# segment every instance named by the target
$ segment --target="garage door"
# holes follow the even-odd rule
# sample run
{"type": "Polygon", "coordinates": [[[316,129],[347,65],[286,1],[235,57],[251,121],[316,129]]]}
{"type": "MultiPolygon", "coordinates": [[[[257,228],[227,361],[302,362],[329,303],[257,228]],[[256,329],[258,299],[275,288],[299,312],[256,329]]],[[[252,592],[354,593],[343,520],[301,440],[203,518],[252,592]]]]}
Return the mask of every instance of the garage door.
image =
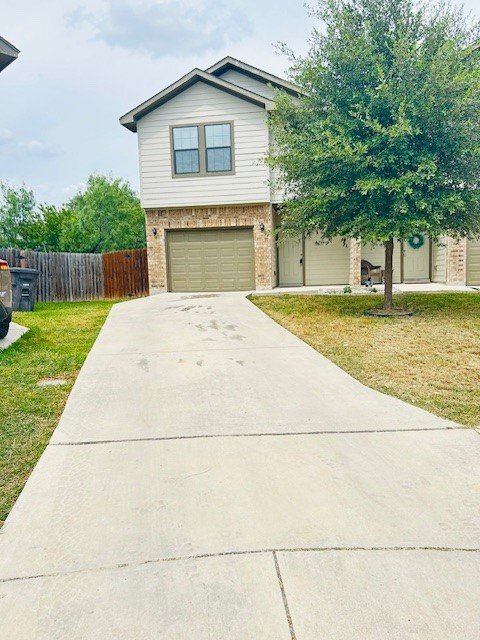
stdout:
{"type": "Polygon", "coordinates": [[[248,228],[231,228],[229,229],[216,229],[171,231],[167,232],[168,272],[169,290],[181,292],[202,291],[230,291],[255,289],[253,230],[248,228]]]}
{"type": "MultiPolygon", "coordinates": [[[[372,245],[370,243],[362,246],[362,253],[361,255],[362,259],[366,260],[375,266],[380,266],[384,271],[385,259],[385,246],[380,244],[372,245]]],[[[402,247],[401,242],[397,240],[394,244],[393,263],[394,261],[393,280],[394,283],[401,283],[401,267],[402,247]]]]}
{"type": "Polygon", "coordinates": [[[345,247],[341,239],[335,239],[327,244],[323,244],[321,234],[315,233],[305,239],[305,285],[331,285],[348,284],[349,280],[349,241],[345,247]]]}
{"type": "Polygon", "coordinates": [[[467,245],[467,285],[480,285],[480,239],[475,241],[469,241],[467,245]]]}

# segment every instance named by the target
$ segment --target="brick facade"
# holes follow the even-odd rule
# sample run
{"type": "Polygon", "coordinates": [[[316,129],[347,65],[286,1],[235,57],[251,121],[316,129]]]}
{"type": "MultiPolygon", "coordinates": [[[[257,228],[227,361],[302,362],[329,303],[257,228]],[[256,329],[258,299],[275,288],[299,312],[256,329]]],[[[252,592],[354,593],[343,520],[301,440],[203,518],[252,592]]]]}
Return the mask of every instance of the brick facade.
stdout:
{"type": "MultiPolygon", "coordinates": [[[[239,205],[148,210],[145,211],[146,221],[150,290],[152,294],[167,291],[166,231],[173,229],[239,227],[252,227],[254,239],[255,277],[256,290],[273,289],[277,284],[277,254],[276,245],[272,231],[274,227],[274,213],[270,203],[250,205],[239,205]]],[[[455,240],[448,237],[445,250],[446,272],[446,285],[465,285],[467,269],[467,240],[455,240]]],[[[353,288],[361,285],[361,268],[362,246],[360,240],[352,239],[350,243],[349,260],[349,283],[353,288]]]]}
{"type": "Polygon", "coordinates": [[[358,240],[353,238],[350,240],[349,261],[350,259],[349,274],[349,285],[353,287],[357,287],[361,285],[361,270],[362,248],[361,242],[358,240]]]}
{"type": "MultiPolygon", "coordinates": [[[[451,238],[446,238],[445,245],[445,279],[435,281],[449,285],[465,285],[467,277],[467,243],[466,239],[458,240],[451,238]]],[[[361,280],[361,242],[352,239],[350,247],[350,286],[357,286],[361,280]]],[[[403,281],[403,272],[402,274],[402,283],[403,281]]]]}
{"type": "Polygon", "coordinates": [[[448,237],[446,245],[446,285],[466,285],[467,269],[467,239],[457,240],[448,237]]]}
{"type": "Polygon", "coordinates": [[[276,255],[275,244],[272,232],[273,228],[273,220],[272,207],[268,202],[264,204],[219,206],[170,209],[146,210],[146,228],[150,290],[151,294],[167,291],[166,232],[170,229],[183,229],[237,227],[252,227],[254,238],[255,270],[256,290],[269,289],[276,285],[276,255]]]}

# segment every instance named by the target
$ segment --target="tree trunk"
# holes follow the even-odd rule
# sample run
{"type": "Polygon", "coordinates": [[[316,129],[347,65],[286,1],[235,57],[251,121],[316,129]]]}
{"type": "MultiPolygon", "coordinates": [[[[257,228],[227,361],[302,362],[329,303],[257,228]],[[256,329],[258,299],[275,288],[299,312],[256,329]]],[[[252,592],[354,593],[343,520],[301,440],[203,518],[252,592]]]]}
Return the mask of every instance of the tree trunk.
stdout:
{"type": "Polygon", "coordinates": [[[392,237],[385,244],[385,271],[384,275],[385,285],[384,301],[383,308],[388,311],[393,310],[393,257],[394,241],[392,237]]]}

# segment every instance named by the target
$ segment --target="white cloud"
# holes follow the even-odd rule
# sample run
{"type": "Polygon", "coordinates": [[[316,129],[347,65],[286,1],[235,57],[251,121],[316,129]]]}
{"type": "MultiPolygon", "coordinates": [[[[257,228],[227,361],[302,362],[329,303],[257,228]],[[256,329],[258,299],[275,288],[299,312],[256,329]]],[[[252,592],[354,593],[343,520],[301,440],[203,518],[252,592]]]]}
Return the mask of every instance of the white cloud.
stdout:
{"type": "Polygon", "coordinates": [[[8,129],[4,128],[0,130],[0,145],[5,144],[6,144],[12,141],[13,137],[13,132],[8,129]]]}
{"type": "Polygon", "coordinates": [[[28,153],[36,156],[44,158],[48,158],[55,157],[61,154],[60,149],[56,146],[52,144],[39,141],[40,140],[32,139],[31,140],[21,141],[18,143],[18,147],[28,153]]]}
{"type": "Polygon", "coordinates": [[[87,185],[83,182],[81,182],[77,184],[72,184],[67,186],[62,189],[62,194],[68,198],[72,197],[85,190],[87,185]]]}
{"type": "Polygon", "coordinates": [[[102,11],[90,12],[80,7],[67,15],[68,25],[77,27],[86,25],[92,29],[95,38],[111,46],[116,46],[132,51],[143,52],[157,58],[164,57],[184,58],[190,55],[219,50],[231,43],[239,42],[253,33],[253,25],[249,15],[240,9],[237,3],[209,0],[195,2],[186,0],[165,0],[155,3],[134,3],[130,0],[108,0],[102,11]]]}
{"type": "Polygon", "coordinates": [[[53,144],[40,141],[36,139],[18,140],[12,131],[3,127],[0,131],[0,146],[7,146],[10,154],[30,155],[45,158],[55,157],[61,154],[61,151],[59,147],[53,144]]]}

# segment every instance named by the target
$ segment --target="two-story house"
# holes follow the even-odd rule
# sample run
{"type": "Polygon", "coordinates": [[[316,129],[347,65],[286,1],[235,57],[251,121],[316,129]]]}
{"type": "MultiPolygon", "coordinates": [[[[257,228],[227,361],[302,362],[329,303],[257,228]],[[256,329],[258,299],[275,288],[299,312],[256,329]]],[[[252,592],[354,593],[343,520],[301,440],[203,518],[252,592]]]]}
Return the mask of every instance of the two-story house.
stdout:
{"type": "MultiPolygon", "coordinates": [[[[273,231],[277,225],[276,208],[282,201],[283,195],[264,160],[271,142],[267,113],[274,108],[275,90],[283,90],[295,97],[301,96],[300,90],[290,82],[228,56],[206,70],[195,69],[120,118],[121,124],[138,135],[141,199],[146,216],[149,275],[151,292],[172,291],[207,291],[269,289],[276,286],[361,284],[361,259],[381,266],[383,262],[383,246],[364,245],[354,239],[345,243],[338,239],[326,245],[318,234],[297,241],[290,239],[277,244],[273,231]]],[[[480,243],[458,243],[447,239],[439,245],[431,243],[427,239],[416,248],[408,243],[396,243],[394,281],[433,281],[453,284],[480,283],[480,243]]]]}

